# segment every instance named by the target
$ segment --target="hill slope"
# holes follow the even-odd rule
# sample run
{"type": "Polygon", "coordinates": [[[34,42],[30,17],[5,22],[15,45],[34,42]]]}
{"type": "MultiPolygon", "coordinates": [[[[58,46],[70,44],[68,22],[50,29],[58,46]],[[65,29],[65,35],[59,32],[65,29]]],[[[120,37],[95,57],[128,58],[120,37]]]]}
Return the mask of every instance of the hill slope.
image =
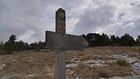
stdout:
{"type": "MultiPolygon", "coordinates": [[[[83,78],[100,79],[101,77],[103,78],[114,77],[119,76],[123,78],[125,77],[132,76],[139,76],[140,74],[140,47],[96,47],[92,48],[88,48],[84,51],[83,52],[75,51],[65,51],[66,58],[67,64],[66,62],[67,73],[67,77],[69,77],[71,79],[79,78],[83,78]]],[[[6,55],[0,55],[0,79],[53,79],[54,71],[55,55],[54,51],[47,49],[46,50],[36,51],[37,50],[27,51],[15,52],[14,54],[6,55]]]]}

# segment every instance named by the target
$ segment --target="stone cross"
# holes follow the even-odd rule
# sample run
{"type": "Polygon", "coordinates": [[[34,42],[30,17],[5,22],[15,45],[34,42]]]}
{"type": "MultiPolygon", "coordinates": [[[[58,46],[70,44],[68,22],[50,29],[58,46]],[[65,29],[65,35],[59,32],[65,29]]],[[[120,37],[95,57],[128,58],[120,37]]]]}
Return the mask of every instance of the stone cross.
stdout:
{"type": "Polygon", "coordinates": [[[46,31],[46,44],[47,48],[53,49],[56,50],[55,59],[56,60],[55,67],[55,79],[66,79],[66,75],[65,62],[64,50],[84,50],[84,47],[85,49],[88,45],[87,41],[81,36],[72,35],[68,34],[66,34],[66,23],[65,10],[64,10],[61,8],[59,8],[56,12],[56,32],[46,31]]]}

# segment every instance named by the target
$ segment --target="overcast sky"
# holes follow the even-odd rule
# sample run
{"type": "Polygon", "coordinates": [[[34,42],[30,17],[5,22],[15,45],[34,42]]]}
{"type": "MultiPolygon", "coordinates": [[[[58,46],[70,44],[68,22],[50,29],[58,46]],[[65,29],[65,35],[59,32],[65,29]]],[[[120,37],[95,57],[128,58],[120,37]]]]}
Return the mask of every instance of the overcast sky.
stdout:
{"type": "Polygon", "coordinates": [[[15,34],[16,35],[18,40],[22,40],[26,42],[32,42],[41,40],[44,41],[45,35],[45,30],[54,31],[55,27],[55,20],[54,18],[55,12],[58,8],[62,8],[66,10],[67,16],[67,33],[74,34],[85,34],[90,32],[94,33],[94,32],[98,33],[102,33],[113,34],[121,36],[125,33],[129,33],[131,35],[135,37],[139,35],[140,35],[140,0],[0,0],[0,41],[4,41],[8,39],[11,34],[15,34]]]}

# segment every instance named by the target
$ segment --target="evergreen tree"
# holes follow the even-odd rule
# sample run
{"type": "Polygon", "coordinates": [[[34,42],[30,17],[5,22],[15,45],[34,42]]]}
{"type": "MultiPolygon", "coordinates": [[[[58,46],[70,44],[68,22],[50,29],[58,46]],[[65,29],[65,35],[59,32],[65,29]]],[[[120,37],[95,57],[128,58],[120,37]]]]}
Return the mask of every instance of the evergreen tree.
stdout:
{"type": "Polygon", "coordinates": [[[119,46],[120,40],[120,38],[118,36],[112,35],[110,37],[110,45],[115,46],[119,46]]]}
{"type": "Polygon", "coordinates": [[[0,43],[0,51],[4,50],[3,49],[4,44],[2,40],[0,43]]]}
{"type": "Polygon", "coordinates": [[[38,48],[36,49],[40,49],[38,50],[43,49],[44,49],[46,45],[45,44],[44,42],[39,41],[38,44],[38,48]]]}
{"type": "Polygon", "coordinates": [[[123,46],[131,46],[135,45],[135,41],[133,37],[128,34],[126,34],[122,36],[120,40],[120,45],[123,46]]]}
{"type": "Polygon", "coordinates": [[[6,42],[5,42],[4,46],[4,50],[7,51],[11,51],[15,50],[15,45],[16,41],[15,43],[16,37],[15,35],[12,35],[8,38],[10,39],[6,42]]]}
{"type": "Polygon", "coordinates": [[[31,43],[29,47],[29,49],[37,49],[38,45],[38,43],[36,41],[35,43],[31,43]]]}
{"type": "Polygon", "coordinates": [[[110,41],[108,35],[103,33],[102,36],[102,45],[105,46],[109,46],[110,45],[110,41]]]}
{"type": "Polygon", "coordinates": [[[115,45],[116,43],[116,39],[115,35],[111,35],[110,38],[111,45],[115,45]]]}
{"type": "Polygon", "coordinates": [[[136,39],[136,42],[139,47],[140,45],[140,37],[139,35],[136,39]]]}
{"type": "Polygon", "coordinates": [[[18,41],[20,42],[15,42],[15,51],[28,50],[29,48],[29,47],[28,43],[24,43],[23,41],[18,41]]]}

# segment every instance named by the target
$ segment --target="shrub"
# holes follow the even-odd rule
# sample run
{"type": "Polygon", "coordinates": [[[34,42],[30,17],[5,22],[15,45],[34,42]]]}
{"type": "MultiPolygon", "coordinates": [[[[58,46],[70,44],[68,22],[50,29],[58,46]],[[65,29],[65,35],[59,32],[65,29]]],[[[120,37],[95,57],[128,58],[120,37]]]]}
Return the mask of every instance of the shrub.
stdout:
{"type": "Polygon", "coordinates": [[[130,66],[130,64],[125,60],[119,60],[115,62],[120,66],[130,66]]]}
{"type": "Polygon", "coordinates": [[[1,56],[2,55],[6,55],[13,54],[15,52],[11,51],[0,51],[1,56]]]}

